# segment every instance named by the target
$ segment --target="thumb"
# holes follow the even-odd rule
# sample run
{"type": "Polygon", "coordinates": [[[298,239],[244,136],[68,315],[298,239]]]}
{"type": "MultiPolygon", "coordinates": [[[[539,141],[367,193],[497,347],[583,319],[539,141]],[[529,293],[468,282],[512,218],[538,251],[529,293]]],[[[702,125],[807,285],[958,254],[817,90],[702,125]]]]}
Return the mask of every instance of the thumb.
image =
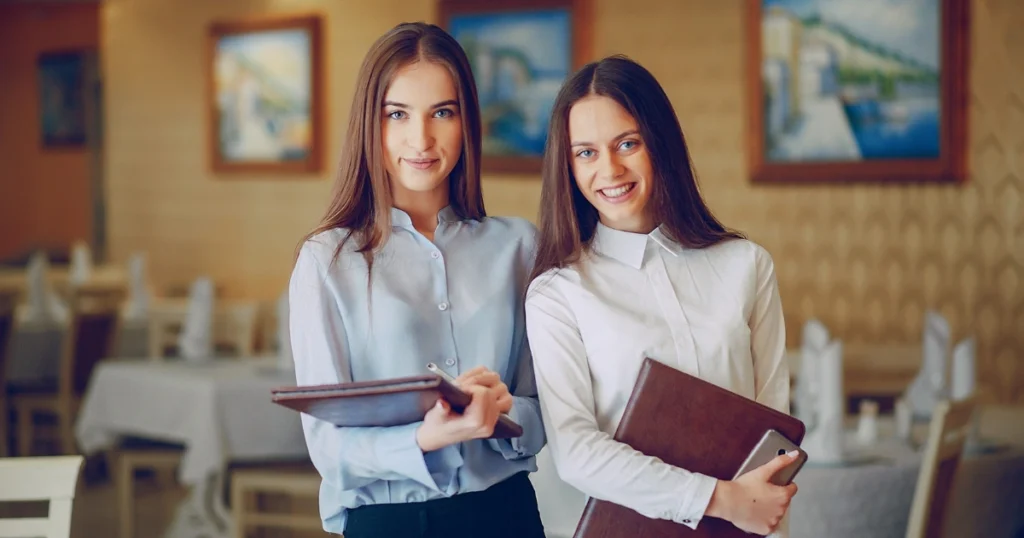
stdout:
{"type": "Polygon", "coordinates": [[[788,453],[777,456],[760,468],[762,478],[767,481],[778,472],[793,462],[799,453],[796,449],[788,453]]]}

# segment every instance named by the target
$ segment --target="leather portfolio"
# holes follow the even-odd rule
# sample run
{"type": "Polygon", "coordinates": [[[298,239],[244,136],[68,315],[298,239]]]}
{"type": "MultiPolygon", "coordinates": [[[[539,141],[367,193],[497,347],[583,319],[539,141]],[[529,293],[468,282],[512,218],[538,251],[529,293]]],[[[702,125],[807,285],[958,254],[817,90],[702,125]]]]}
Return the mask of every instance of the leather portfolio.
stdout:
{"type": "MultiPolygon", "coordinates": [[[[747,398],[648,358],[644,362],[614,438],[646,455],[656,457],[671,465],[724,480],[731,480],[767,430],[773,428],[797,445],[803,441],[805,425],[797,419],[747,398]]],[[[695,530],[670,520],[650,519],[628,508],[606,501],[590,498],[573,538],[690,538],[694,537],[745,538],[752,536],[724,520],[705,516],[695,530]]]]}
{"type": "MultiPolygon", "coordinates": [[[[422,420],[427,412],[434,406],[439,398],[444,398],[454,411],[462,413],[473,397],[453,384],[434,374],[417,376],[326,385],[282,387],[272,390],[272,401],[278,404],[342,427],[380,427],[404,425],[422,420]]],[[[522,427],[504,415],[500,415],[491,438],[509,438],[522,436],[522,427]]]]}

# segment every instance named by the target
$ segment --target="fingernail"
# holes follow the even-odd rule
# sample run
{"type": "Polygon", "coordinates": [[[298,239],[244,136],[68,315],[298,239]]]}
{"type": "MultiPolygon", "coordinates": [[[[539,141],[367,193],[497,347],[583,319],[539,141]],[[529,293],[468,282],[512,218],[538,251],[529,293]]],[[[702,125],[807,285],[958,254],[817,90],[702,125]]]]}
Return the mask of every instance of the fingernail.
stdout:
{"type": "Polygon", "coordinates": [[[787,453],[787,454],[790,458],[794,458],[799,455],[799,451],[798,450],[794,450],[787,453]]]}

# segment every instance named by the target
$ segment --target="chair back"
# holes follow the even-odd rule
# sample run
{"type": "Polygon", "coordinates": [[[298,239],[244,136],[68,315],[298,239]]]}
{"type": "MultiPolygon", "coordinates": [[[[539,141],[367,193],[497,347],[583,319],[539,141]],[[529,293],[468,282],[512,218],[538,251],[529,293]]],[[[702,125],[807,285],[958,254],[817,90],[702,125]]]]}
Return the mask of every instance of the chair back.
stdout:
{"type": "Polygon", "coordinates": [[[943,527],[956,475],[970,428],[975,402],[972,398],[956,402],[943,401],[935,409],[930,424],[928,440],[925,446],[912,505],[906,538],[929,538],[942,536],[943,527]]]}
{"type": "Polygon", "coordinates": [[[56,456],[49,457],[1,458],[0,466],[0,502],[39,501],[49,501],[48,517],[42,518],[24,518],[0,519],[0,538],[40,537],[45,538],[70,538],[72,505],[83,460],[83,456],[56,456]]]}

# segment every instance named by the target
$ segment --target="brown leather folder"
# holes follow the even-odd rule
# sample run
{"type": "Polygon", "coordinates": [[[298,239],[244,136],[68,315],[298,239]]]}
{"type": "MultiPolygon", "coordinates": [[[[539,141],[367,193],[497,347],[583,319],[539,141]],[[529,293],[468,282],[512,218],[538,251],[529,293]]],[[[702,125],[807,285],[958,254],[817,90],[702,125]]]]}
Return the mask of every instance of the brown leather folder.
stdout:
{"type": "MultiPolygon", "coordinates": [[[[472,397],[451,383],[434,374],[427,375],[327,385],[282,387],[272,390],[273,402],[339,426],[349,427],[394,426],[408,424],[422,420],[427,412],[442,397],[448,402],[453,410],[461,413],[470,404],[472,397]]],[[[523,435],[522,427],[504,415],[500,415],[491,438],[513,438],[523,435]]]]}
{"type": "MultiPolygon", "coordinates": [[[[731,480],[767,429],[774,429],[799,446],[805,434],[805,425],[797,419],[651,359],[645,359],[614,438],[649,456],[654,456],[671,465],[724,480],[731,480]]],[[[628,508],[606,501],[590,498],[573,538],[672,538],[683,537],[748,538],[752,535],[721,519],[704,516],[696,530],[669,520],[650,519],[628,508]]]]}

